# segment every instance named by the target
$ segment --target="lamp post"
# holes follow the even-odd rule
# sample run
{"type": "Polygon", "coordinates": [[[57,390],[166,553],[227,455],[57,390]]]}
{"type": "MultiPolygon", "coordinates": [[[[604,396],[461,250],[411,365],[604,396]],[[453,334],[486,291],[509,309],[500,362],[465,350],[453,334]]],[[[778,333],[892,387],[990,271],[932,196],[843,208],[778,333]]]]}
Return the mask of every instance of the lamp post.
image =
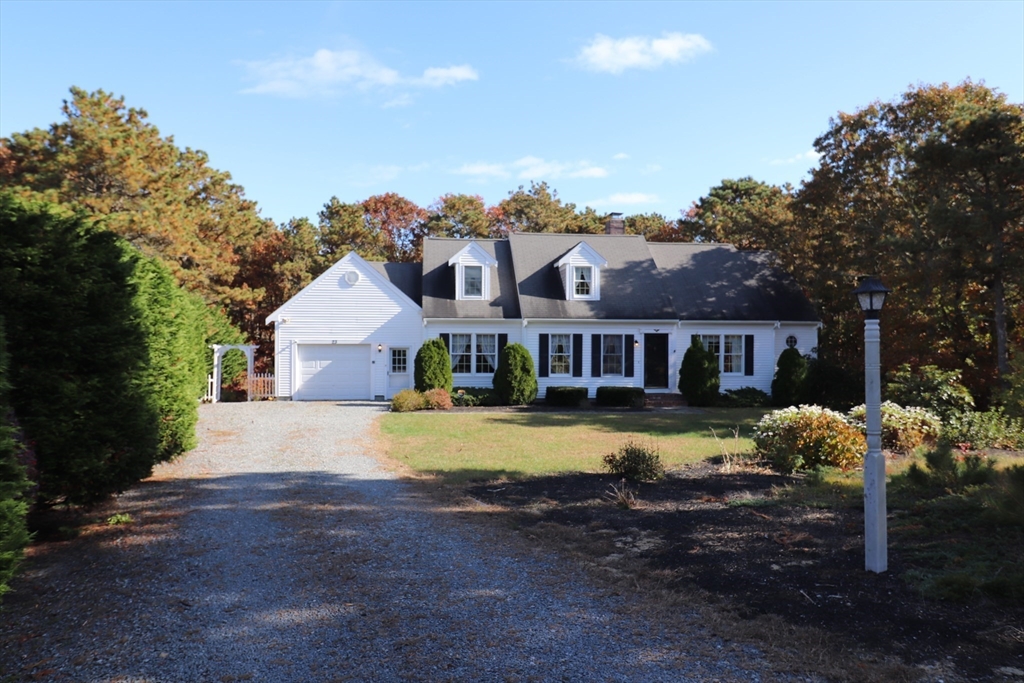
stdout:
{"type": "Polygon", "coordinates": [[[865,570],[881,573],[887,570],[887,543],[885,461],[881,449],[880,334],[880,312],[890,291],[876,276],[859,277],[859,284],[854,292],[865,315],[865,394],[867,451],[864,463],[865,543],[865,570]]]}

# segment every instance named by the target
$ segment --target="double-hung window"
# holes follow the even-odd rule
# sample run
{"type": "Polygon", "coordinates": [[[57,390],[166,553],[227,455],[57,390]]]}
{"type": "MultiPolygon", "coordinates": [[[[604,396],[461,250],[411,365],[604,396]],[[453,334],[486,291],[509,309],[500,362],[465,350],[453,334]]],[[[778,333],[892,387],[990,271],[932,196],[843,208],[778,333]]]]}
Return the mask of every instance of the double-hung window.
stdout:
{"type": "Polygon", "coordinates": [[[744,374],[744,335],[727,335],[700,335],[700,339],[705,349],[714,355],[719,365],[719,371],[723,374],[744,374]]]}
{"type": "Polygon", "coordinates": [[[463,294],[465,298],[482,298],[483,294],[483,270],[482,266],[474,266],[468,265],[463,267],[463,294]]]}
{"type": "Polygon", "coordinates": [[[549,369],[551,375],[571,375],[571,334],[552,334],[550,338],[550,362],[549,369]]]}
{"type": "Polygon", "coordinates": [[[497,364],[497,334],[479,334],[457,333],[451,335],[450,350],[452,365],[452,373],[457,374],[493,374],[497,364]]]}
{"type": "Polygon", "coordinates": [[[576,297],[591,297],[593,289],[593,268],[590,266],[573,266],[573,273],[574,293],[576,297]]]}
{"type": "Polygon", "coordinates": [[[602,376],[615,375],[623,375],[623,335],[604,335],[602,343],[602,376]]]}

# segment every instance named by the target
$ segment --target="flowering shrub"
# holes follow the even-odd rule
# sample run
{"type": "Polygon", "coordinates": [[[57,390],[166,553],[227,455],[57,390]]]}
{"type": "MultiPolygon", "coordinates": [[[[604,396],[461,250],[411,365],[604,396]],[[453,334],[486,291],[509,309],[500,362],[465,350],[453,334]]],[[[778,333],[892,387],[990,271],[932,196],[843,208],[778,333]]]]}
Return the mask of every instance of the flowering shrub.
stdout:
{"type": "Polygon", "coordinates": [[[866,450],[866,442],[863,434],[840,413],[814,405],[803,405],[774,411],[765,415],[755,427],[754,438],[757,454],[770,462],[773,468],[783,472],[812,468],[820,465],[838,467],[846,469],[860,463],[866,450]]]}
{"type": "MultiPolygon", "coordinates": [[[[942,428],[940,418],[926,409],[917,407],[903,407],[891,401],[887,401],[881,404],[882,431],[882,447],[890,450],[907,453],[926,443],[933,444],[937,442],[942,428]]],[[[862,404],[851,409],[848,414],[850,420],[864,432],[866,428],[866,407],[862,404]]]]}
{"type": "Polygon", "coordinates": [[[413,389],[407,389],[399,392],[392,397],[391,408],[392,412],[408,412],[422,410],[426,408],[426,400],[423,394],[413,389]]]}
{"type": "Polygon", "coordinates": [[[453,402],[449,393],[444,388],[437,388],[426,391],[423,395],[426,409],[439,410],[450,410],[453,406],[453,402]]]}

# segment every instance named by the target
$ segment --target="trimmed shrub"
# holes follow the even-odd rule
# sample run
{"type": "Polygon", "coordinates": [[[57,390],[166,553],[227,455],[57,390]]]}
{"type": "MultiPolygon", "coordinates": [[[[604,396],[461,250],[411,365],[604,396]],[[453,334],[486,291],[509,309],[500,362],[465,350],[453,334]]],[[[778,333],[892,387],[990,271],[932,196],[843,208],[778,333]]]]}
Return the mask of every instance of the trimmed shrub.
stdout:
{"type": "Polygon", "coordinates": [[[766,407],[771,405],[772,397],[765,392],[753,387],[743,387],[745,388],[727,390],[718,397],[717,405],[722,407],[739,408],[753,408],[766,407]]]}
{"type": "Polygon", "coordinates": [[[1024,450],[1024,419],[1008,417],[1000,407],[987,412],[967,412],[954,414],[947,418],[943,424],[941,435],[942,440],[953,445],[966,444],[975,449],[992,448],[1003,448],[1013,450],[1024,450]]]}
{"type": "Polygon", "coordinates": [[[396,412],[412,412],[426,409],[427,403],[424,394],[413,389],[405,389],[394,395],[391,402],[391,411],[396,412]]]}
{"type": "Polygon", "coordinates": [[[587,403],[588,393],[587,388],[583,387],[554,386],[546,388],[545,403],[550,406],[579,408],[587,403]]]}
{"type": "Polygon", "coordinates": [[[500,355],[499,362],[493,378],[493,387],[504,405],[524,405],[532,402],[537,398],[538,388],[532,357],[526,347],[518,343],[506,344],[500,355]]]}
{"type": "Polygon", "coordinates": [[[960,370],[944,371],[933,365],[926,365],[912,370],[909,364],[904,364],[888,375],[885,393],[887,399],[900,405],[922,407],[943,418],[956,414],[973,410],[975,403],[970,391],[961,383],[961,374],[960,370]]]}
{"type": "Polygon", "coordinates": [[[691,345],[686,351],[681,365],[678,388],[690,406],[713,406],[718,398],[720,383],[718,363],[714,355],[705,349],[698,337],[694,336],[691,345]]]}
{"type": "Polygon", "coordinates": [[[450,410],[453,406],[453,402],[451,397],[447,391],[441,388],[434,388],[423,393],[425,408],[433,410],[450,410]]]}
{"type": "Polygon", "coordinates": [[[757,454],[771,463],[773,468],[785,473],[797,470],[807,470],[819,466],[830,466],[848,469],[860,463],[866,450],[866,439],[859,429],[850,424],[842,414],[819,406],[802,405],[774,411],[765,415],[755,427],[754,438],[757,454]]]}
{"type": "MultiPolygon", "coordinates": [[[[890,401],[881,403],[882,433],[882,447],[894,451],[907,453],[924,444],[934,444],[938,441],[942,427],[940,419],[926,409],[918,407],[903,407],[890,401]]],[[[863,404],[850,410],[847,417],[864,433],[866,429],[866,408],[863,404]]]]}
{"type": "Polygon", "coordinates": [[[635,481],[650,481],[662,478],[665,472],[665,468],[658,448],[654,444],[629,438],[619,449],[617,453],[611,453],[604,456],[603,461],[606,469],[612,474],[635,481]]]}
{"type": "Polygon", "coordinates": [[[7,357],[3,318],[0,316],[0,600],[8,590],[8,584],[23,556],[23,552],[30,539],[26,523],[28,507],[25,495],[29,487],[25,469],[19,462],[17,457],[19,446],[15,438],[15,428],[9,423],[10,407],[8,402],[7,357]]]}
{"type": "Polygon", "coordinates": [[[444,342],[441,338],[437,337],[425,341],[417,353],[414,360],[414,386],[417,391],[423,392],[436,388],[441,388],[450,393],[453,388],[453,377],[450,356],[444,342]]]}
{"type": "Polygon", "coordinates": [[[771,398],[773,405],[783,407],[792,406],[799,402],[800,396],[807,373],[807,360],[794,348],[788,348],[780,354],[774,378],[771,385],[771,398]]]}
{"type": "Polygon", "coordinates": [[[595,401],[596,405],[604,407],[615,407],[642,408],[644,404],[645,392],[643,388],[633,387],[626,387],[604,386],[597,388],[595,401]]]}

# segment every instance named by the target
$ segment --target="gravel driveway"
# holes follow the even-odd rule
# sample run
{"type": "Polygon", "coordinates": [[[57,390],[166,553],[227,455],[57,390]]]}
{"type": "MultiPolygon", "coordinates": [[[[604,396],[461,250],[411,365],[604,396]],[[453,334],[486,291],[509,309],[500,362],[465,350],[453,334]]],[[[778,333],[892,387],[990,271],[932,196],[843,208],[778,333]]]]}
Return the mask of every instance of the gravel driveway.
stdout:
{"type": "Polygon", "coordinates": [[[199,448],[119,498],[115,511],[132,515],[133,523],[122,526],[96,525],[74,541],[37,546],[0,613],[0,680],[108,681],[656,681],[761,680],[768,668],[756,653],[715,641],[694,626],[685,629],[649,620],[625,597],[596,587],[572,564],[535,552],[520,541],[505,539],[487,526],[458,520],[380,467],[372,454],[369,428],[383,408],[373,404],[263,402],[202,406],[199,448]]]}

